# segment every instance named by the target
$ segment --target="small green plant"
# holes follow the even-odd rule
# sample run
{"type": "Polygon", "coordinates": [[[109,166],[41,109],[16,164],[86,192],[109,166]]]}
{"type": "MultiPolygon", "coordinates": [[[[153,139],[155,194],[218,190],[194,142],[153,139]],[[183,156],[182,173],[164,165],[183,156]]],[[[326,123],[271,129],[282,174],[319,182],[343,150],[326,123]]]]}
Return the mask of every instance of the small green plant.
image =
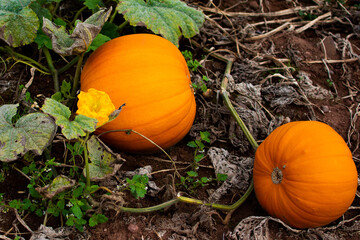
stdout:
{"type": "Polygon", "coordinates": [[[71,83],[64,80],[61,85],[60,90],[52,95],[51,98],[60,102],[64,102],[67,99],[71,99],[71,83]]]}
{"type": "Polygon", "coordinates": [[[210,133],[206,131],[200,131],[200,139],[195,140],[188,142],[187,146],[188,146],[195,149],[194,154],[194,160],[193,169],[198,169],[198,165],[201,160],[205,157],[204,150],[205,147],[204,142],[210,143],[210,133]]]}
{"type": "Polygon", "coordinates": [[[197,170],[199,169],[200,161],[204,159],[205,157],[205,146],[204,142],[209,143],[210,143],[210,133],[206,131],[200,131],[200,138],[192,141],[188,142],[187,146],[188,146],[195,149],[194,152],[194,161],[191,166],[192,170],[187,172],[185,177],[183,176],[180,177],[180,185],[184,186],[187,189],[193,194],[195,189],[199,187],[200,186],[204,187],[207,183],[209,183],[214,180],[211,178],[204,177],[198,178],[198,174],[197,170]]]}
{"type": "Polygon", "coordinates": [[[147,175],[134,175],[132,179],[126,178],[126,181],[128,184],[129,189],[132,194],[136,199],[145,197],[145,196],[147,192],[147,186],[149,179],[147,175]]]}
{"type": "Polygon", "coordinates": [[[194,59],[193,60],[193,56],[192,53],[188,50],[184,50],[186,51],[182,51],[182,53],[184,56],[188,66],[190,70],[194,72],[198,71],[198,68],[202,67],[202,66],[198,60],[194,59]]]}
{"type": "Polygon", "coordinates": [[[310,21],[315,19],[319,16],[306,12],[305,12],[301,10],[299,10],[298,15],[302,17],[303,20],[307,20],[310,21]]]}
{"type": "MultiPolygon", "coordinates": [[[[24,101],[25,101],[30,104],[33,104],[34,102],[34,100],[31,96],[30,92],[26,91],[25,94],[24,101]]],[[[26,87],[22,84],[20,84],[19,87],[19,91],[21,91],[26,87]]]]}
{"type": "MultiPolygon", "coordinates": [[[[188,50],[184,50],[186,51],[182,51],[182,53],[184,57],[185,58],[189,69],[194,72],[198,72],[199,70],[202,66],[198,60],[194,59],[192,53],[188,50]]],[[[210,79],[206,76],[204,74],[198,83],[192,83],[193,88],[201,90],[202,92],[206,92],[207,90],[206,82],[210,81],[208,80],[210,79]]]]}
{"type": "Polygon", "coordinates": [[[228,175],[224,174],[217,174],[216,178],[209,177],[200,177],[199,179],[198,173],[194,171],[188,171],[186,177],[182,176],[180,179],[180,184],[188,190],[190,194],[195,194],[196,189],[200,187],[204,187],[208,184],[213,183],[211,182],[216,182],[218,183],[226,181],[228,175]]]}
{"type": "Polygon", "coordinates": [[[331,79],[326,79],[326,81],[329,86],[329,87],[333,87],[334,84],[333,81],[329,80],[331,79]]]}
{"type": "Polygon", "coordinates": [[[9,165],[6,163],[4,163],[0,162],[0,182],[1,184],[4,180],[5,181],[7,174],[9,170],[9,165]]]}
{"type": "Polygon", "coordinates": [[[208,88],[207,89],[206,82],[210,81],[209,80],[209,78],[207,76],[203,75],[201,80],[200,80],[198,84],[194,83],[192,83],[193,88],[195,89],[199,89],[203,92],[206,92],[208,88]]]}

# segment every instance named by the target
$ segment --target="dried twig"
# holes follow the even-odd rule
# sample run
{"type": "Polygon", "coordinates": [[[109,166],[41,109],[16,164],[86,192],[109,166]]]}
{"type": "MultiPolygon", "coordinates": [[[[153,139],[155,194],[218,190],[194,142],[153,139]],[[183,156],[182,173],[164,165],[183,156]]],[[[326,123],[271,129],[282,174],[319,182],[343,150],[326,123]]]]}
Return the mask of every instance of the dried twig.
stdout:
{"type": "Polygon", "coordinates": [[[331,16],[331,12],[328,12],[324,14],[311,21],[302,27],[297,29],[298,30],[295,30],[296,33],[300,33],[306,30],[314,25],[321,20],[331,16]]]}
{"type": "Polygon", "coordinates": [[[223,11],[217,8],[215,8],[201,7],[202,10],[207,12],[216,13],[232,17],[276,17],[294,14],[297,14],[300,10],[303,11],[310,11],[320,9],[320,6],[310,6],[306,7],[298,7],[272,12],[251,13],[247,12],[229,12],[223,11]]]}
{"type": "Polygon", "coordinates": [[[324,63],[324,61],[328,64],[345,63],[349,63],[359,61],[359,59],[357,58],[350,58],[350,59],[334,60],[325,60],[327,59],[321,60],[305,61],[304,62],[304,63],[311,64],[319,64],[324,63]]]}
{"type": "Polygon", "coordinates": [[[245,37],[245,41],[254,41],[269,37],[287,28],[290,24],[291,23],[287,22],[282,25],[264,34],[255,36],[254,37],[246,38],[245,37]]]}
{"type": "Polygon", "coordinates": [[[33,233],[33,231],[31,229],[20,216],[17,210],[18,209],[13,208],[15,209],[13,209],[16,217],[19,222],[31,233],[33,233]]]}

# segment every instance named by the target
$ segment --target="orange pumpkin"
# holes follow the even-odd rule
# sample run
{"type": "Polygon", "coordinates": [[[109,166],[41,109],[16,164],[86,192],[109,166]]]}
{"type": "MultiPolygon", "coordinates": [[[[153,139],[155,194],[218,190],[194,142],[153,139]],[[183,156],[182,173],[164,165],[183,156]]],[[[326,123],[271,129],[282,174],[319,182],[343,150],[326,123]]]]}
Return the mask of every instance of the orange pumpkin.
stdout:
{"type": "MultiPolygon", "coordinates": [[[[99,47],[87,60],[81,73],[81,90],[86,91],[91,88],[103,91],[107,93],[116,107],[126,104],[117,118],[97,130],[96,134],[111,130],[132,129],[150,139],[163,148],[167,148],[174,145],[184,137],[190,129],[194,120],[196,109],[194,94],[191,85],[190,74],[185,60],[178,48],[169,41],[161,37],[151,34],[134,34],[113,39],[99,47]]],[[[122,132],[113,132],[102,135],[102,140],[108,144],[122,150],[130,152],[152,152],[158,150],[156,146],[138,134],[122,132]]]]}
{"type": "Polygon", "coordinates": [[[277,217],[293,227],[302,228],[318,227],[328,224],[337,219],[345,213],[354,200],[358,184],[358,176],[351,152],[342,137],[328,125],[315,121],[299,121],[285,124],[276,129],[261,143],[256,152],[253,172],[254,188],[257,198],[262,207],[271,215],[277,217]]]}

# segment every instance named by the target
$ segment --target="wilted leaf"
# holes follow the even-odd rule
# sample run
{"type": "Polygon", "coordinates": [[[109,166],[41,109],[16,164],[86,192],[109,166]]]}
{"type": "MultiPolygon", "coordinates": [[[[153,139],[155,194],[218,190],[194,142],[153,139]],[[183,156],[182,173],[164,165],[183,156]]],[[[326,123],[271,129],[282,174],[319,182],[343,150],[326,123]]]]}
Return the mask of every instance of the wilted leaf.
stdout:
{"type": "MultiPolygon", "coordinates": [[[[125,160],[118,154],[114,153],[104,144],[96,136],[92,136],[87,142],[87,146],[89,153],[89,157],[91,161],[89,165],[89,173],[91,181],[99,181],[114,175],[120,168],[122,164],[125,160]]],[[[86,169],[84,169],[83,173],[86,177],[86,169]]]]}
{"type": "Polygon", "coordinates": [[[87,19],[83,22],[78,22],[72,34],[68,34],[64,26],[59,26],[44,17],[43,21],[43,25],[42,30],[51,38],[52,42],[53,50],[59,54],[64,56],[71,55],[77,55],[82,53],[86,51],[100,31],[102,27],[107,20],[112,10],[112,7],[107,11],[104,9],[101,10],[92,15],[87,19]]]}
{"type": "Polygon", "coordinates": [[[139,24],[145,24],[148,29],[152,30],[155,34],[160,34],[173,43],[178,46],[179,37],[183,34],[185,38],[190,38],[199,32],[199,29],[202,25],[204,21],[204,17],[203,13],[193,8],[189,7],[184,3],[178,0],[164,0],[160,1],[156,0],[122,0],[117,7],[118,12],[124,14],[125,19],[132,25],[135,26],[139,24]]]}
{"type": "Polygon", "coordinates": [[[97,120],[83,115],[77,115],[73,121],[70,121],[71,112],[68,107],[55,100],[50,98],[46,98],[45,102],[41,110],[54,117],[56,121],[55,121],[57,125],[61,127],[62,133],[67,139],[75,139],[81,136],[85,136],[87,132],[91,132],[95,131],[97,120]]]}
{"type": "Polygon", "coordinates": [[[33,113],[23,116],[14,124],[11,122],[17,111],[18,104],[8,104],[0,107],[0,161],[7,162],[13,161],[24,155],[26,152],[31,151],[38,155],[41,155],[43,151],[51,142],[56,132],[56,126],[52,118],[45,114],[41,113],[33,113]]]}
{"type": "Polygon", "coordinates": [[[52,198],[57,194],[66,190],[74,186],[76,182],[76,181],[69,178],[63,175],[59,175],[53,179],[52,183],[43,187],[36,188],[36,189],[39,193],[47,198],[51,199],[52,198]]]}
{"type": "Polygon", "coordinates": [[[39,20],[36,14],[29,6],[32,0],[0,0],[0,38],[13,47],[17,47],[23,45],[29,44],[35,39],[37,31],[39,27],[39,20]]]}

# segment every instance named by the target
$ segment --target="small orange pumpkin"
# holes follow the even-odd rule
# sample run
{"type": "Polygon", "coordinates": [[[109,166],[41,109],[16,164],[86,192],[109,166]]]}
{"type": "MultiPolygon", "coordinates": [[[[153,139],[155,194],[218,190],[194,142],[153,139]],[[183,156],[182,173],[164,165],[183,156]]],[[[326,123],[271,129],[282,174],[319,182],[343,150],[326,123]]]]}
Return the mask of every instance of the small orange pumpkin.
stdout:
{"type": "MultiPolygon", "coordinates": [[[[194,120],[196,109],[194,94],[191,85],[190,74],[185,60],[178,48],[169,41],[159,36],[151,34],[134,34],[120,37],[109,41],[98,48],[85,63],[81,76],[81,90],[86,91],[91,88],[103,91],[107,93],[116,107],[126,104],[117,118],[98,129],[95,133],[100,133],[111,130],[132,129],[150,139],[163,148],[167,148],[174,145],[184,137],[190,129],[194,120]]],[[[108,144],[122,150],[130,152],[152,152],[159,149],[140,135],[133,133],[129,134],[125,132],[112,132],[102,135],[102,140],[108,144]]]]}
{"type": "Polygon", "coordinates": [[[269,214],[282,220],[293,227],[306,228],[323,226],[337,219],[345,213],[354,200],[358,184],[358,174],[351,152],[342,137],[328,125],[317,121],[299,121],[285,124],[276,129],[261,143],[256,152],[253,171],[254,189],[259,203],[269,214]]]}

